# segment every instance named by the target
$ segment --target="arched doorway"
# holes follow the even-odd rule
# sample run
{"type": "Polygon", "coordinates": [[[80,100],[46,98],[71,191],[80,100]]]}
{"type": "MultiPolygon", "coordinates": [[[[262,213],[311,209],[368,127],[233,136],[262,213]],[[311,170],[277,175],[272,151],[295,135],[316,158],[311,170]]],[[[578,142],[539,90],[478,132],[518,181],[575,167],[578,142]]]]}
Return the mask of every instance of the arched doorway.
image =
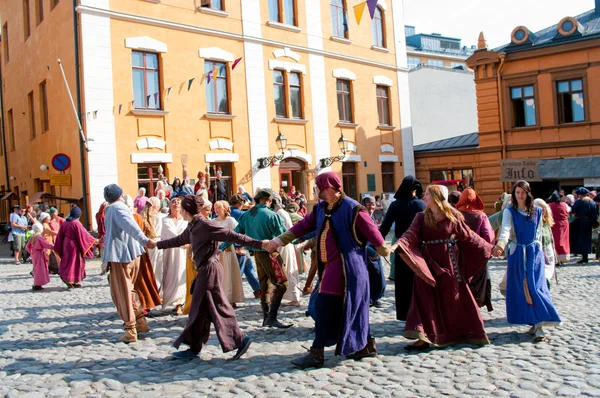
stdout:
{"type": "Polygon", "coordinates": [[[297,191],[306,194],[306,188],[305,176],[303,172],[307,166],[302,160],[295,158],[286,158],[280,162],[279,167],[280,183],[279,185],[287,194],[292,186],[295,186],[297,191]]]}

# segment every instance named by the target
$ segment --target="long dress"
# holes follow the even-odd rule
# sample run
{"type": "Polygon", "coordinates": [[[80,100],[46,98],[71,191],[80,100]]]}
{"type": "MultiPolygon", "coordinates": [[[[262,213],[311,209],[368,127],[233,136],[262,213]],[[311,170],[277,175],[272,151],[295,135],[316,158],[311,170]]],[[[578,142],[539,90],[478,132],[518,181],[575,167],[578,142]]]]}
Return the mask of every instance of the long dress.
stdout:
{"type": "Polygon", "coordinates": [[[434,277],[436,287],[433,287],[420,277],[414,278],[413,297],[406,320],[404,337],[411,339],[419,339],[436,346],[445,346],[463,342],[481,345],[489,343],[478,306],[466,282],[484,267],[491,254],[493,246],[471,231],[464,221],[459,220],[455,224],[446,218],[437,222],[436,228],[432,228],[425,223],[424,213],[418,213],[407,231],[397,242],[412,252],[418,252],[418,247],[421,246],[422,257],[434,277]],[[467,248],[474,257],[466,259],[463,251],[467,248]]]}
{"type": "MultiPolygon", "coordinates": [[[[300,301],[303,292],[300,287],[298,261],[295,245],[291,244],[287,245],[283,246],[280,253],[285,266],[284,270],[289,283],[288,288],[282,298],[294,302],[300,301]]],[[[283,209],[279,209],[276,213],[283,218],[286,229],[292,228],[293,224],[288,212],[283,209]]]]}
{"type": "MultiPolygon", "coordinates": [[[[160,293],[162,290],[163,268],[163,259],[164,255],[163,250],[155,249],[149,249],[148,252],[150,257],[150,261],[152,265],[154,272],[156,281],[156,285],[160,293]]],[[[154,215],[154,221],[155,235],[159,238],[152,240],[156,242],[160,239],[162,232],[163,221],[166,215],[159,213],[154,215]]]]}
{"type": "MultiPolygon", "coordinates": [[[[142,308],[147,311],[152,309],[161,304],[160,294],[156,285],[156,280],[149,254],[146,252],[140,256],[139,268],[136,280],[134,282],[134,288],[138,294],[142,308]]],[[[142,231],[148,236],[148,232],[145,226],[141,215],[134,213],[133,215],[136,222],[142,231]]]]}
{"type": "Polygon", "coordinates": [[[588,255],[592,250],[592,229],[597,216],[595,203],[590,198],[584,198],[576,201],[572,208],[572,213],[575,217],[570,226],[570,244],[571,254],[588,255]]]}
{"type": "MultiPolygon", "coordinates": [[[[172,306],[183,305],[185,302],[186,278],[186,248],[182,247],[165,249],[163,255],[163,276],[162,281],[163,305],[163,309],[172,306]]],[[[161,240],[167,240],[181,235],[187,227],[188,223],[182,219],[177,220],[169,216],[164,218],[161,234],[161,240]]]]}
{"type": "Polygon", "coordinates": [[[95,240],[85,229],[78,219],[73,221],[64,221],[61,225],[55,241],[54,249],[60,257],[59,274],[62,280],[67,284],[73,284],[81,282],[86,276],[85,267],[85,258],[94,258],[93,247],[95,240]]]}
{"type": "Polygon", "coordinates": [[[26,249],[31,255],[33,266],[33,270],[34,286],[42,286],[48,284],[50,281],[50,276],[48,268],[48,256],[46,255],[47,251],[53,249],[53,245],[46,240],[43,236],[38,236],[29,240],[26,245],[26,249]]]}
{"type": "Polygon", "coordinates": [[[553,304],[548,288],[545,275],[544,253],[542,247],[542,209],[536,206],[534,215],[527,217],[525,213],[511,206],[504,210],[502,228],[498,242],[501,247],[508,242],[508,261],[506,295],[506,303],[507,321],[512,324],[522,324],[539,326],[560,324],[561,320],[553,304]],[[528,304],[527,295],[531,296],[531,302],[528,304]]]}
{"type": "Polygon", "coordinates": [[[569,214],[566,203],[562,202],[557,202],[549,204],[555,224],[551,228],[554,239],[555,247],[557,253],[560,261],[569,261],[571,252],[569,238],[570,233],[569,214]]]}
{"type": "MultiPolygon", "coordinates": [[[[230,304],[245,302],[241,275],[238,260],[233,246],[229,246],[226,250],[220,253],[219,259],[223,267],[223,274],[222,287],[226,297],[230,304]]],[[[238,224],[238,222],[232,217],[228,217],[224,220],[213,219],[214,224],[225,229],[233,231],[238,224]]]]}
{"type": "Polygon", "coordinates": [[[193,252],[190,246],[187,251],[186,260],[186,292],[185,303],[182,312],[184,315],[188,315],[190,312],[192,301],[192,293],[191,291],[192,285],[195,280],[197,276],[198,272],[195,267],[193,257],[193,252]]]}

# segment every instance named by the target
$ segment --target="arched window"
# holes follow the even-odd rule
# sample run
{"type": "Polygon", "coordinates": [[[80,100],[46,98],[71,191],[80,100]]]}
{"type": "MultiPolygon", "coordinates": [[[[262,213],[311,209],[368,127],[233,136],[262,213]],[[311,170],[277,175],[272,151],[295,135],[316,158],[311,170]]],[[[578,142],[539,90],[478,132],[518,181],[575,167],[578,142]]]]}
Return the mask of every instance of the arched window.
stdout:
{"type": "Polygon", "coordinates": [[[380,47],[386,47],[385,35],[384,22],[384,17],[382,9],[378,5],[375,10],[374,17],[372,20],[372,27],[373,45],[380,47]]]}
{"type": "Polygon", "coordinates": [[[346,4],[345,0],[330,0],[331,17],[333,32],[333,36],[338,37],[344,38],[348,38],[348,30],[347,11],[346,4]]]}

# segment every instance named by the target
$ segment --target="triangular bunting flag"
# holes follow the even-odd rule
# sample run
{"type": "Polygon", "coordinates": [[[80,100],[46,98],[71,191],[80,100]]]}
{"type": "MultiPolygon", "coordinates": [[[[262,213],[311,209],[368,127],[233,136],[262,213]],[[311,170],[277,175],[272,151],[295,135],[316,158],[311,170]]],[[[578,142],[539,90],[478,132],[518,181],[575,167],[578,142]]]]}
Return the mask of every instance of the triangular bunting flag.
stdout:
{"type": "Polygon", "coordinates": [[[207,84],[210,84],[211,78],[211,72],[208,72],[207,75],[207,84]]]}
{"type": "Polygon", "coordinates": [[[185,86],[186,82],[182,82],[180,85],[179,89],[179,93],[180,95],[182,91],[184,86],[185,86]]]}
{"type": "Polygon", "coordinates": [[[94,111],[93,114],[93,116],[94,120],[98,118],[97,117],[98,111],[94,111]]]}
{"type": "Polygon", "coordinates": [[[212,72],[212,78],[215,79],[217,78],[219,72],[219,68],[215,68],[212,72]]]}
{"type": "Polygon", "coordinates": [[[158,106],[158,97],[159,93],[157,91],[155,94],[154,92],[154,97],[155,105],[158,106]]]}
{"type": "Polygon", "coordinates": [[[119,116],[121,114],[122,106],[122,104],[119,104],[118,106],[118,110],[119,116]]]}
{"type": "Polygon", "coordinates": [[[226,65],[224,63],[219,69],[219,74],[224,74],[225,72],[226,65]]]}
{"type": "Polygon", "coordinates": [[[366,2],[369,9],[370,15],[372,20],[374,17],[375,11],[377,4],[378,0],[367,0],[366,2]]]}
{"type": "Polygon", "coordinates": [[[146,106],[149,107],[149,103],[151,95],[147,95],[146,98],[146,106]]]}
{"type": "Polygon", "coordinates": [[[242,59],[242,57],[241,57],[237,59],[236,59],[233,64],[232,66],[232,70],[234,70],[238,64],[242,59]]]}
{"type": "Polygon", "coordinates": [[[195,78],[192,78],[188,80],[188,91],[189,91],[193,82],[195,78]]]}
{"type": "Polygon", "coordinates": [[[169,95],[172,88],[173,87],[169,87],[167,90],[167,97],[169,95]]]}
{"type": "Polygon", "coordinates": [[[359,23],[359,26],[364,12],[365,7],[367,3],[365,2],[358,4],[353,7],[354,9],[355,17],[358,25],[359,23]]]}

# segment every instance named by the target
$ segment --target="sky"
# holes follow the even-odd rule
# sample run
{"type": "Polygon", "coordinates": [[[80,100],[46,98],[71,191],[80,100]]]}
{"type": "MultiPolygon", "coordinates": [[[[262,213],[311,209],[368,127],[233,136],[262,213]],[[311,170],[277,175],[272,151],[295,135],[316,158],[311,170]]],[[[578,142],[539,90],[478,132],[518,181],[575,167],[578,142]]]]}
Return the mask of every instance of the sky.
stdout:
{"type": "Polygon", "coordinates": [[[476,45],[479,34],[482,30],[488,43],[488,48],[494,48],[510,42],[510,36],[513,29],[520,25],[526,26],[530,31],[535,32],[557,23],[566,16],[575,16],[594,8],[595,0],[503,0],[499,1],[481,0],[404,0],[405,25],[415,25],[417,33],[440,33],[444,35],[462,39],[462,45],[476,45]]]}

